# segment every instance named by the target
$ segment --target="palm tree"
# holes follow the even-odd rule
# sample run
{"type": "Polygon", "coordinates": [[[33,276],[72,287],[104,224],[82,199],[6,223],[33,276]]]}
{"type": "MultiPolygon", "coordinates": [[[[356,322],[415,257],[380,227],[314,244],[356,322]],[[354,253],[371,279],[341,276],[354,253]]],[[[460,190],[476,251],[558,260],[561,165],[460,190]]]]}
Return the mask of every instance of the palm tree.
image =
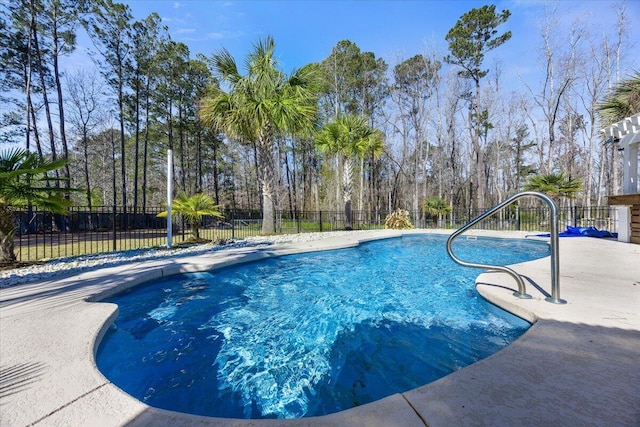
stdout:
{"type": "Polygon", "coordinates": [[[326,124],[316,138],[316,143],[322,151],[342,156],[343,171],[342,182],[342,192],[345,205],[345,229],[352,230],[351,215],[351,202],[353,183],[353,166],[352,161],[353,157],[362,157],[368,153],[372,153],[374,157],[380,155],[384,150],[383,136],[380,131],[369,126],[365,117],[352,115],[342,115],[335,120],[326,124]]]}
{"type": "Polygon", "coordinates": [[[16,260],[14,249],[14,239],[17,228],[14,213],[15,209],[30,206],[36,207],[54,213],[63,214],[72,203],[63,196],[68,193],[69,189],[48,186],[52,182],[64,180],[46,176],[47,173],[55,171],[63,167],[67,164],[66,160],[49,161],[41,158],[35,153],[20,149],[0,151],[0,265],[14,264],[16,260]]]}
{"type": "Polygon", "coordinates": [[[555,198],[565,197],[571,199],[583,189],[583,180],[579,179],[571,179],[564,173],[553,173],[551,174],[535,175],[530,178],[528,183],[524,187],[524,191],[538,191],[549,195],[550,197],[555,198]]]}
{"type": "Polygon", "coordinates": [[[287,135],[311,134],[316,122],[318,87],[320,74],[317,64],[310,64],[295,71],[290,75],[286,75],[278,69],[278,62],[274,56],[275,42],[270,36],[254,45],[254,49],[245,60],[246,75],[241,75],[234,59],[226,49],[213,56],[212,61],[213,74],[221,84],[226,85],[230,88],[227,92],[219,87],[211,87],[200,105],[200,117],[204,124],[224,132],[228,137],[237,139],[246,143],[256,144],[258,155],[263,201],[263,219],[262,230],[263,234],[273,234],[275,230],[275,165],[273,151],[275,139],[287,135]]]}
{"type": "MultiPolygon", "coordinates": [[[[192,229],[193,238],[196,242],[200,241],[200,235],[199,231],[203,216],[212,216],[218,218],[225,218],[220,211],[220,206],[215,204],[211,197],[205,194],[200,193],[189,196],[183,193],[172,201],[172,210],[183,216],[192,229]]],[[[156,216],[164,218],[168,216],[168,212],[164,211],[156,216]]]]}
{"type": "MultiPolygon", "coordinates": [[[[529,178],[529,182],[522,188],[526,191],[535,191],[547,194],[559,204],[560,198],[565,197],[568,199],[573,199],[583,188],[584,182],[580,179],[571,179],[564,173],[553,173],[551,174],[542,174],[533,176],[529,178]]],[[[568,220],[571,221],[571,210],[569,210],[568,220]]],[[[545,218],[547,211],[545,209],[545,218]]]]}
{"type": "Polygon", "coordinates": [[[428,198],[424,200],[422,207],[423,212],[427,215],[431,217],[438,217],[438,226],[440,226],[442,216],[452,211],[452,206],[446,203],[444,199],[438,196],[434,196],[428,198]]]}

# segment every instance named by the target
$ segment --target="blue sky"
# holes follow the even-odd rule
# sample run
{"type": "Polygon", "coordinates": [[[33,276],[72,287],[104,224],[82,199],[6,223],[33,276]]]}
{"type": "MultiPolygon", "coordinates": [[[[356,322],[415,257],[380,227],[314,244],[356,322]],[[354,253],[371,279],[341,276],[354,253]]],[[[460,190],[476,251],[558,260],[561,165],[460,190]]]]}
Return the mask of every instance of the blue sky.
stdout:
{"type": "MultiPolygon", "coordinates": [[[[372,51],[392,66],[404,59],[425,51],[426,46],[437,49],[444,55],[447,51],[446,33],[466,11],[491,2],[458,0],[443,1],[397,0],[322,1],[306,0],[275,1],[259,0],[231,1],[196,0],[168,1],[124,0],[132,9],[135,19],[142,19],[152,12],[158,12],[174,40],[186,43],[190,48],[192,56],[199,52],[208,56],[224,47],[228,49],[236,59],[242,59],[258,39],[271,34],[276,40],[276,53],[285,71],[326,58],[339,40],[350,39],[364,51],[372,51]]],[[[526,75],[539,64],[540,32],[538,28],[545,7],[550,8],[555,3],[543,1],[509,0],[493,2],[498,10],[509,9],[512,15],[502,30],[511,30],[513,35],[510,41],[494,52],[504,68],[505,78],[526,75]]],[[[560,28],[568,28],[576,17],[603,30],[615,28],[616,15],[613,9],[615,1],[595,0],[561,1],[557,3],[560,28]]],[[[640,50],[640,27],[636,24],[640,14],[640,1],[633,0],[626,3],[630,21],[629,38],[640,50]]],[[[627,58],[630,65],[637,68],[638,60],[627,58]]]]}

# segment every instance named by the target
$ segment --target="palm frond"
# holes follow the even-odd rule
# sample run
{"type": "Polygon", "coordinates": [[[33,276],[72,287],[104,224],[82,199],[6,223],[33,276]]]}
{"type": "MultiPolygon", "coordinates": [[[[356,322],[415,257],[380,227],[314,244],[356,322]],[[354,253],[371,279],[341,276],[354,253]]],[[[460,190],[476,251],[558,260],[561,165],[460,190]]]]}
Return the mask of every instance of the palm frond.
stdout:
{"type": "Polygon", "coordinates": [[[274,57],[275,45],[275,39],[271,36],[267,36],[263,39],[261,39],[253,45],[254,50],[247,55],[245,66],[248,73],[258,79],[269,80],[275,77],[278,65],[277,61],[274,57]]]}
{"type": "Polygon", "coordinates": [[[598,106],[598,113],[600,120],[602,126],[608,126],[617,122],[625,118],[640,112],[640,72],[637,72],[628,79],[623,80],[611,90],[605,99],[598,106]]]}
{"type": "Polygon", "coordinates": [[[235,60],[228,50],[223,49],[213,56],[212,61],[214,74],[221,82],[228,83],[233,86],[242,77],[239,72],[235,60]]]}
{"type": "Polygon", "coordinates": [[[553,174],[536,175],[531,177],[528,183],[524,186],[524,190],[529,191],[537,191],[547,194],[552,197],[563,197],[572,198],[583,189],[583,181],[580,179],[570,178],[564,173],[551,173],[553,174]]]}
{"type": "Polygon", "coordinates": [[[443,215],[452,211],[452,206],[447,204],[445,200],[438,196],[430,197],[423,202],[422,209],[427,215],[434,216],[443,215]]]}
{"type": "Polygon", "coordinates": [[[6,206],[26,206],[30,204],[58,213],[63,213],[71,203],[64,197],[74,190],[51,185],[66,181],[68,179],[45,175],[55,171],[67,164],[66,160],[60,159],[53,161],[41,158],[36,153],[21,149],[13,149],[0,152],[0,203],[6,206]]]}
{"type": "Polygon", "coordinates": [[[0,152],[0,176],[4,176],[2,174],[10,172],[16,170],[23,161],[28,152],[27,150],[21,148],[17,148],[12,149],[8,149],[0,152]]]}

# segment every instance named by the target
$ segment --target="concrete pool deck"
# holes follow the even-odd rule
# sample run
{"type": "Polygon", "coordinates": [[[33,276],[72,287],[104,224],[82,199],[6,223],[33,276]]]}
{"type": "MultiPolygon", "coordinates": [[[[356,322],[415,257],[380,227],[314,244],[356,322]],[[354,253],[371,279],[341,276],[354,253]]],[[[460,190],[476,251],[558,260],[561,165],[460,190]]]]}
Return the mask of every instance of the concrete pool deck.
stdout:
{"type": "MultiPolygon", "coordinates": [[[[561,297],[569,302],[564,306],[543,301],[550,291],[549,257],[517,265],[514,269],[526,278],[529,300],[514,298],[514,280],[504,274],[484,273],[477,278],[477,289],[485,298],[535,323],[520,339],[493,355],[430,384],[343,412],[321,417],[286,420],[235,420],[194,416],[153,408],[128,395],[112,384],[96,369],[94,351],[104,332],[118,313],[113,304],[91,302],[146,281],[184,271],[197,271],[224,265],[291,253],[353,246],[364,240],[401,235],[388,230],[304,242],[229,249],[185,257],[158,259],[103,268],[0,290],[0,425],[113,426],[397,426],[559,426],[564,425],[615,426],[640,426],[640,246],[592,238],[560,238],[560,277],[561,297]]],[[[465,234],[501,237],[523,237],[524,233],[474,231],[465,234]]]]}

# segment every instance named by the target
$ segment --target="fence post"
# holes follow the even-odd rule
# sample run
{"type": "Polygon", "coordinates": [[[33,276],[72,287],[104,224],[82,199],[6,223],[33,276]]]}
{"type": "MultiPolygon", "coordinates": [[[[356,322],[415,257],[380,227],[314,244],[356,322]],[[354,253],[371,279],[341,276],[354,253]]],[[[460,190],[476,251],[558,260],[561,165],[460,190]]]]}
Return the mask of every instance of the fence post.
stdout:
{"type": "Polygon", "coordinates": [[[235,239],[235,209],[232,209],[231,212],[231,216],[232,234],[232,239],[235,239]]]}
{"type": "Polygon", "coordinates": [[[115,251],[117,250],[117,234],[116,229],[117,231],[116,222],[116,205],[113,205],[113,228],[112,233],[113,231],[112,242],[112,250],[115,251]]]}

